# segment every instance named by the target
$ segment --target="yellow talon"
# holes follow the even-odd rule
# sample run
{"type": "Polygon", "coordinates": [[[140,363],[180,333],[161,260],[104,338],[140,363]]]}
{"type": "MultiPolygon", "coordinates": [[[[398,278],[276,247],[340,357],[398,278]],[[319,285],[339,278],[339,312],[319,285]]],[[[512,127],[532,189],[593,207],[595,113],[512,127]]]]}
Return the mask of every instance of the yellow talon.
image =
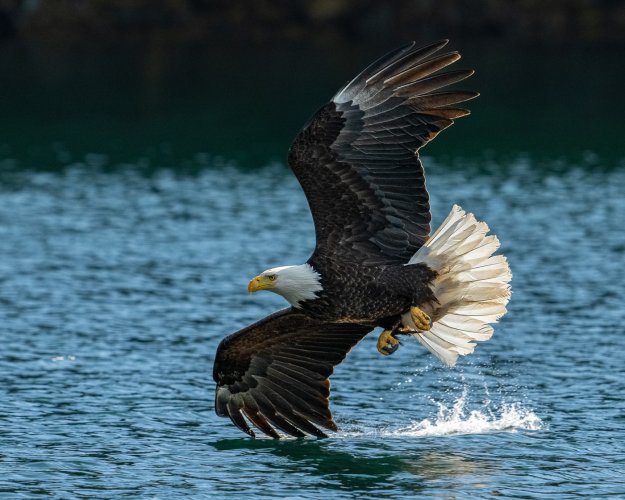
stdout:
{"type": "Polygon", "coordinates": [[[431,319],[428,314],[427,314],[419,308],[413,305],[410,310],[411,317],[414,323],[417,328],[422,331],[429,331],[431,327],[431,319]]]}
{"type": "Polygon", "coordinates": [[[387,356],[395,352],[400,345],[400,341],[395,338],[392,334],[392,330],[384,330],[380,335],[377,342],[377,349],[382,355],[387,356]]]}

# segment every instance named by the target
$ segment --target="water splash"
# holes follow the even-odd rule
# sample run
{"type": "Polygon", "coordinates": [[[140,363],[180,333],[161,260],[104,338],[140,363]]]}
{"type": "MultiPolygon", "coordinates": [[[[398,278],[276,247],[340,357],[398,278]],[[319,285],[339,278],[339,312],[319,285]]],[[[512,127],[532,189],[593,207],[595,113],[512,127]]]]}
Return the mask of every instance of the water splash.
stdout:
{"type": "Polygon", "coordinates": [[[443,436],[452,435],[475,434],[504,431],[513,432],[519,430],[538,430],[542,428],[543,424],[540,418],[530,409],[526,408],[520,403],[505,404],[497,409],[492,409],[489,401],[480,410],[467,410],[467,394],[466,389],[462,396],[456,400],[451,407],[437,401],[438,411],[436,417],[414,422],[407,427],[395,430],[385,430],[380,433],[384,436],[393,437],[407,436],[414,437],[443,436]]]}

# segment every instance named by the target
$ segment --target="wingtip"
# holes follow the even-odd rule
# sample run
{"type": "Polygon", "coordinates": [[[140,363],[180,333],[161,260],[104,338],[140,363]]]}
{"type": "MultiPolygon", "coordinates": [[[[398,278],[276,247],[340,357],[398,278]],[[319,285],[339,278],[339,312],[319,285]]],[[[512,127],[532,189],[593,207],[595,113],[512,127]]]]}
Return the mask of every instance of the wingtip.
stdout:
{"type": "Polygon", "coordinates": [[[338,432],[338,428],[336,424],[333,420],[327,421],[326,428],[334,432],[338,432]]]}
{"type": "MultiPolygon", "coordinates": [[[[446,38],[444,38],[425,45],[421,47],[420,47],[419,51],[433,50],[433,52],[437,52],[448,44],[450,40],[446,38]]],[[[413,42],[414,45],[416,45],[416,42],[413,42]]]]}
{"type": "Polygon", "coordinates": [[[441,48],[447,45],[450,41],[451,40],[447,38],[443,38],[429,44],[429,46],[435,46],[439,45],[441,48]]]}

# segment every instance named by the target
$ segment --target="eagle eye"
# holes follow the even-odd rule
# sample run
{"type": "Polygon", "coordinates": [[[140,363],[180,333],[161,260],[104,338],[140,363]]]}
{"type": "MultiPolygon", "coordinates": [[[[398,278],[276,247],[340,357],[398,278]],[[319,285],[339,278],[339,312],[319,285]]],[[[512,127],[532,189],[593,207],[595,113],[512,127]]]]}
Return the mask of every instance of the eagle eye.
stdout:
{"type": "Polygon", "coordinates": [[[275,274],[272,274],[268,276],[268,279],[271,281],[275,281],[277,277],[275,274]]]}

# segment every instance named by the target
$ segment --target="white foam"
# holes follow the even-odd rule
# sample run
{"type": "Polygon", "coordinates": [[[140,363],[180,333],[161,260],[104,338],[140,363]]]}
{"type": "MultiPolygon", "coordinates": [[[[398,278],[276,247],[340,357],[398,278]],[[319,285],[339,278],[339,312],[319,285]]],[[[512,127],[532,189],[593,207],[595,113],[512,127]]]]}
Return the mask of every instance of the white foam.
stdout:
{"type": "Polygon", "coordinates": [[[54,362],[72,361],[75,361],[75,356],[71,355],[67,355],[69,356],[55,356],[50,359],[54,362]]]}
{"type": "Polygon", "coordinates": [[[436,417],[431,419],[427,418],[418,422],[413,422],[409,426],[395,430],[386,429],[380,433],[387,437],[420,437],[475,434],[506,431],[511,432],[519,430],[538,430],[542,428],[543,424],[540,418],[530,409],[525,408],[522,404],[518,403],[505,404],[496,410],[491,408],[489,402],[479,410],[466,410],[466,392],[454,402],[453,406],[449,407],[442,403],[438,402],[438,411],[436,417]]]}
{"type": "Polygon", "coordinates": [[[467,389],[451,406],[439,402],[435,402],[438,407],[437,416],[419,421],[414,421],[407,426],[396,429],[386,427],[382,429],[352,429],[342,431],[338,437],[346,438],[371,436],[392,438],[445,436],[479,434],[498,432],[515,432],[520,430],[535,431],[543,428],[543,422],[532,410],[519,403],[509,403],[493,408],[490,401],[485,402],[480,409],[472,410],[467,409],[468,404],[467,389]]]}

